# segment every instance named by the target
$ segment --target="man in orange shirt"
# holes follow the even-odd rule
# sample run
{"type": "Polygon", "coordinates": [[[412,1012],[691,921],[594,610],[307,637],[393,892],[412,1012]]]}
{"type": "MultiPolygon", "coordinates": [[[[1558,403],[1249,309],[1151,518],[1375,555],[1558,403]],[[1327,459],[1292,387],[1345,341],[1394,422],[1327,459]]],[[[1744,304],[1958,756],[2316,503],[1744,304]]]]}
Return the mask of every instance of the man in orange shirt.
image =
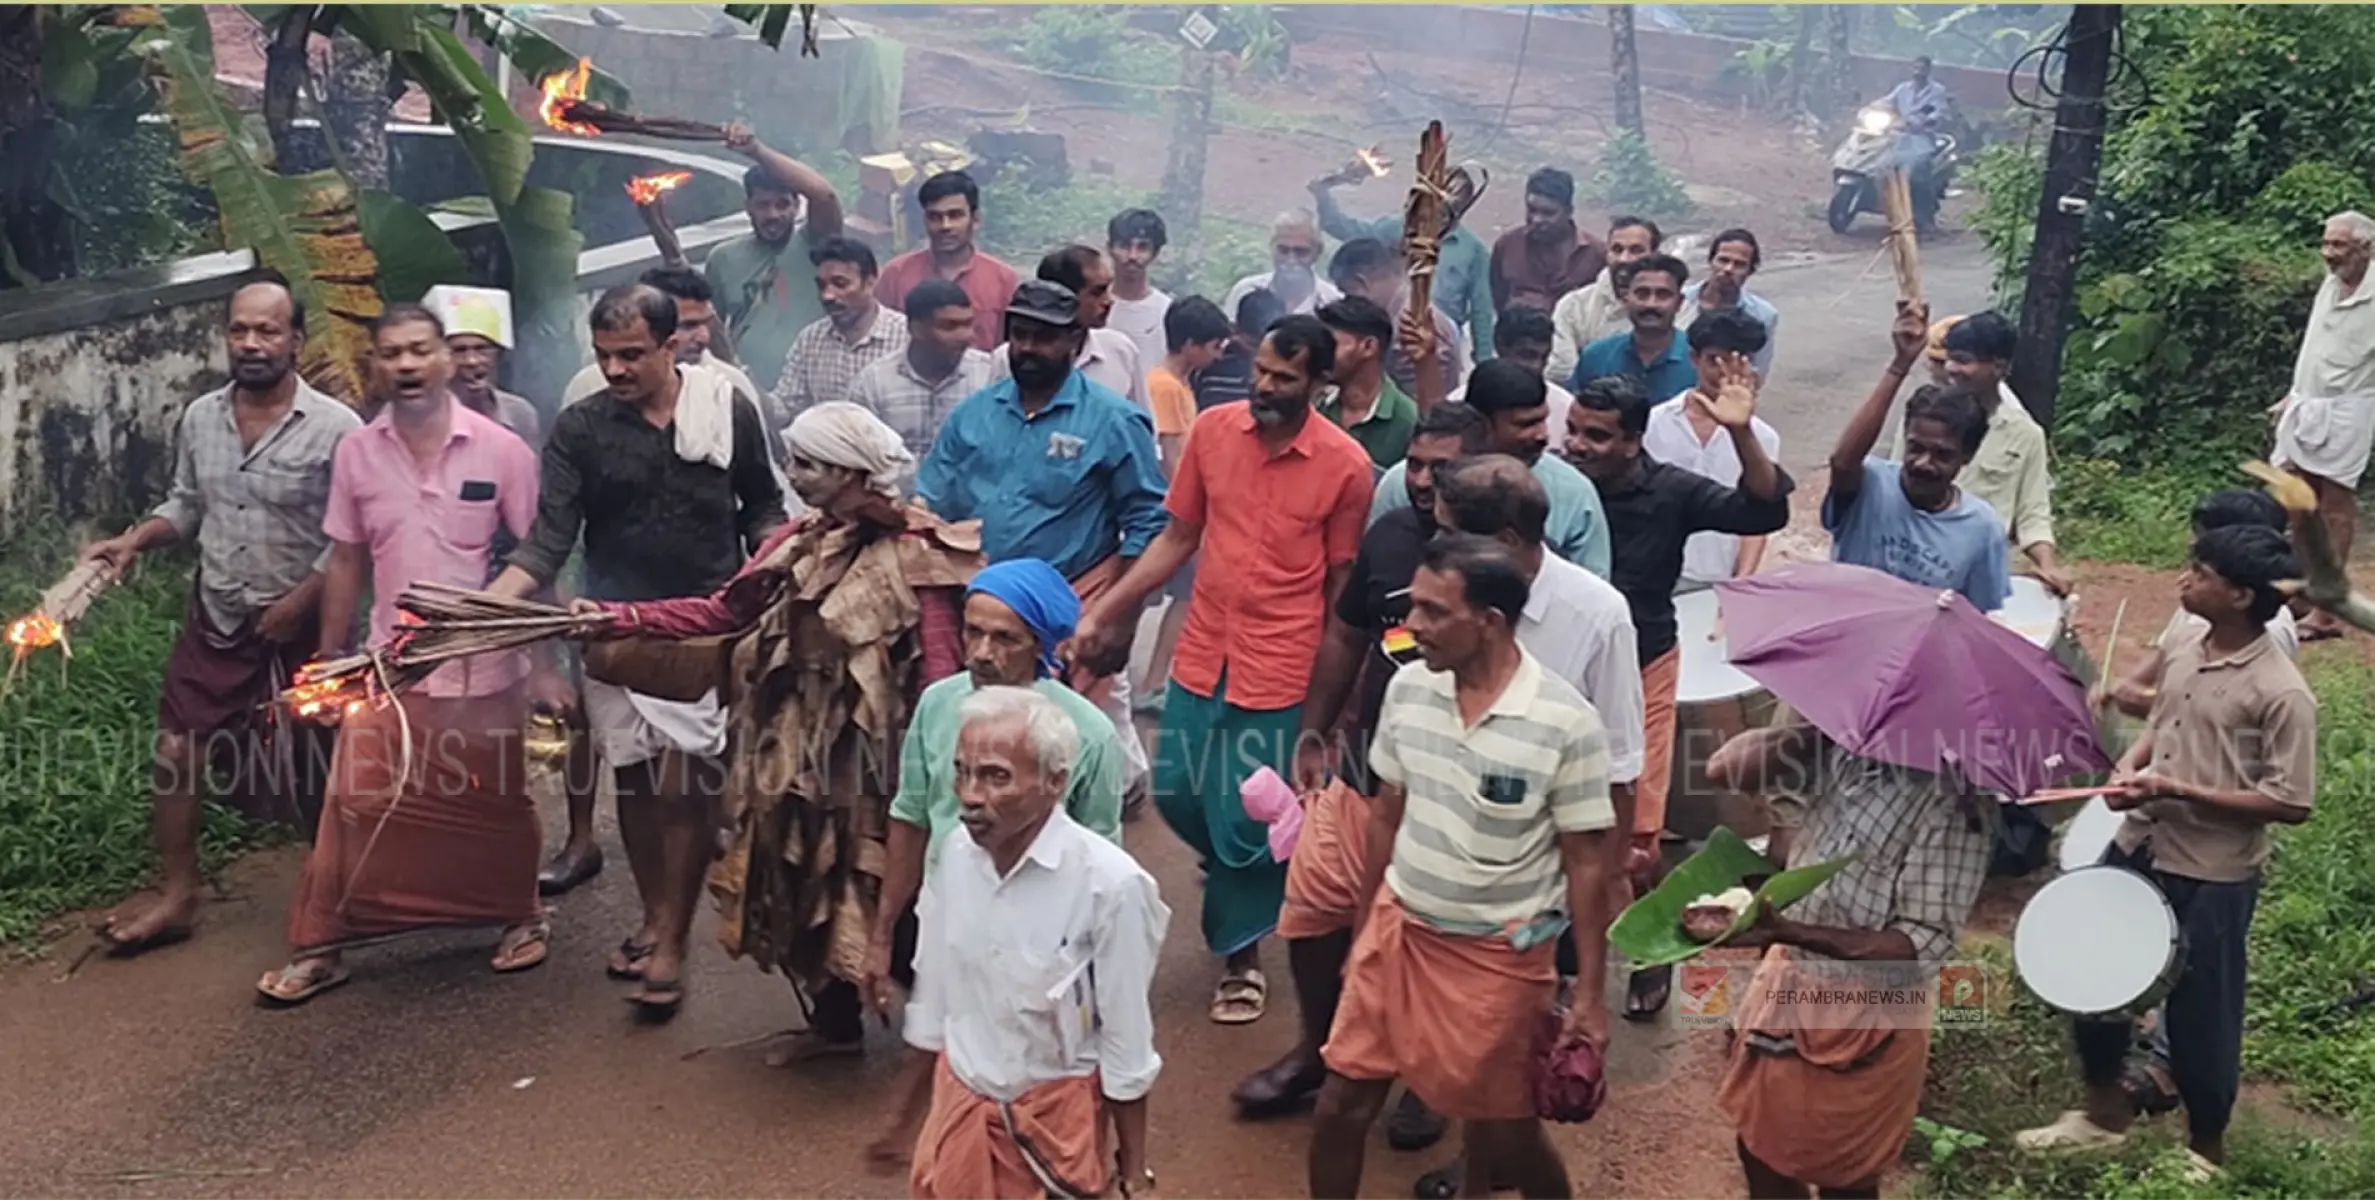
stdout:
{"type": "Polygon", "coordinates": [[[1153,771],[1155,800],[1169,826],[1205,860],[1202,928],[1209,948],[1227,960],[1210,1012],[1215,1022],[1240,1025],[1260,1018],[1267,999],[1257,946],[1276,926],[1286,871],[1269,853],[1266,826],[1243,811],[1238,791],[1245,778],[1264,765],[1289,778],[1302,701],[1330,605],[1358,550],[1373,486],[1369,457],[1351,437],[1311,410],[1333,367],[1335,335],[1313,316],[1292,316],[1271,327],[1256,352],[1252,398],[1204,411],[1192,427],[1165,502],[1171,522],[1117,584],[1090,605],[1064,655],[1079,670],[1112,671],[1143,602],[1201,550],[1212,555],[1215,570],[1197,578],[1171,675],[1153,771]]]}
{"type": "Polygon", "coordinates": [[[887,309],[902,310],[907,293],[928,278],[955,282],[973,302],[974,347],[987,352],[1005,340],[1004,317],[1020,276],[1011,266],[977,248],[976,239],[981,223],[980,190],[964,171],[944,171],[927,179],[917,192],[927,236],[926,245],[894,257],[880,269],[875,288],[877,301],[887,309]]]}

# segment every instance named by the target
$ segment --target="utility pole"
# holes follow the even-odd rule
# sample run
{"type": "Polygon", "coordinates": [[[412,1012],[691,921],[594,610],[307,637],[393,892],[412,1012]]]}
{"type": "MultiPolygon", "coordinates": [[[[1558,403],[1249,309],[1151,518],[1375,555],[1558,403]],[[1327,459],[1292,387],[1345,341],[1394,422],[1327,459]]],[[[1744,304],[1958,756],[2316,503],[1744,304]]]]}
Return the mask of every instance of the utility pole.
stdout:
{"type": "Polygon", "coordinates": [[[1609,5],[1611,68],[1614,85],[1614,117],[1617,128],[1646,143],[1636,38],[1635,14],[1632,4],[1609,5]]]}
{"type": "Polygon", "coordinates": [[[2074,282],[2085,239],[2085,224],[2094,194],[2107,116],[2105,96],[2111,73],[2113,46],[2121,19],[2120,5],[2075,4],[2066,31],[2054,130],[2049,144],[2019,327],[2019,349],[2008,382],[2039,423],[2050,430],[2057,405],[2065,339],[2074,306],[2074,282]]]}

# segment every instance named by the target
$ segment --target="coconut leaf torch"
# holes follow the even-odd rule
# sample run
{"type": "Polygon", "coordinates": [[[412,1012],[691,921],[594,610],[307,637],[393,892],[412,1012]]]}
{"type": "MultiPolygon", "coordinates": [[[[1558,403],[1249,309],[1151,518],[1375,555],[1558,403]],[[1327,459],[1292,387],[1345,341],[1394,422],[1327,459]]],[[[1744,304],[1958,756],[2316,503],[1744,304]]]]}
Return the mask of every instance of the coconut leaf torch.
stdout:
{"type": "Polygon", "coordinates": [[[664,264],[673,267],[687,265],[687,260],[678,237],[666,212],[664,203],[666,194],[691,179],[693,173],[681,170],[637,177],[630,180],[625,186],[655,243],[664,264]]]}

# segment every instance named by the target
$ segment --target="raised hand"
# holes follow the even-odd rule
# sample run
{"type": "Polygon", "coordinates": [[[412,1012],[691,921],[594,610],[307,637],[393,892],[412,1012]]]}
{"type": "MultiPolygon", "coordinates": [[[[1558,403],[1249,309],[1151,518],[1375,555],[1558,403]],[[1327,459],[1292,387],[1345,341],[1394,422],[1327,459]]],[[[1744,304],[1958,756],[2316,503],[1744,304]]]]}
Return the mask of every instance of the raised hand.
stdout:
{"type": "Polygon", "coordinates": [[[757,144],[755,132],[747,123],[735,122],[724,126],[721,140],[728,149],[747,155],[752,154],[757,144]]]}
{"type": "Polygon", "coordinates": [[[1414,307],[1406,307],[1400,321],[1397,343],[1413,364],[1432,363],[1436,357],[1435,331],[1430,316],[1414,307]]]}
{"type": "Polygon", "coordinates": [[[1698,387],[1689,392],[1690,400],[1719,425],[1730,430],[1749,426],[1755,412],[1758,381],[1754,369],[1747,357],[1736,353],[1725,353],[1716,360],[1710,378],[1702,378],[1698,387]]]}
{"type": "Polygon", "coordinates": [[[1891,329],[1891,338],[1897,364],[1910,365],[1926,350],[1928,341],[1929,311],[1927,304],[1916,300],[1898,300],[1897,314],[1891,329]]]}

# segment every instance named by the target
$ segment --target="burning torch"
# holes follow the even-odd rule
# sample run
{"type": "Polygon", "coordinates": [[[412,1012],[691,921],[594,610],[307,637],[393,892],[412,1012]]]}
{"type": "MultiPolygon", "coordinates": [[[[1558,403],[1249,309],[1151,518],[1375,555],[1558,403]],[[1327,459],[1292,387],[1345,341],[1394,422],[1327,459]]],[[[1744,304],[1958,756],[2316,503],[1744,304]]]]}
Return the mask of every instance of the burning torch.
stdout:
{"type": "Polygon", "coordinates": [[[633,178],[624,186],[653,239],[664,264],[672,267],[686,265],[687,260],[664,207],[665,194],[693,178],[691,171],[678,170],[633,178]]]}
{"type": "Polygon", "coordinates": [[[719,125],[667,117],[650,116],[619,110],[585,97],[592,70],[590,59],[581,58],[573,70],[554,73],[540,82],[543,97],[538,114],[547,125],[562,132],[586,136],[605,134],[636,134],[661,139],[708,142],[724,141],[725,129],[719,125]]]}
{"type": "Polygon", "coordinates": [[[72,658],[72,647],[66,631],[117,578],[117,570],[102,559],[86,559],[41,595],[34,611],[8,623],[4,634],[12,656],[2,689],[13,684],[21,672],[24,660],[36,651],[53,645],[60,649],[63,661],[72,658]]]}

